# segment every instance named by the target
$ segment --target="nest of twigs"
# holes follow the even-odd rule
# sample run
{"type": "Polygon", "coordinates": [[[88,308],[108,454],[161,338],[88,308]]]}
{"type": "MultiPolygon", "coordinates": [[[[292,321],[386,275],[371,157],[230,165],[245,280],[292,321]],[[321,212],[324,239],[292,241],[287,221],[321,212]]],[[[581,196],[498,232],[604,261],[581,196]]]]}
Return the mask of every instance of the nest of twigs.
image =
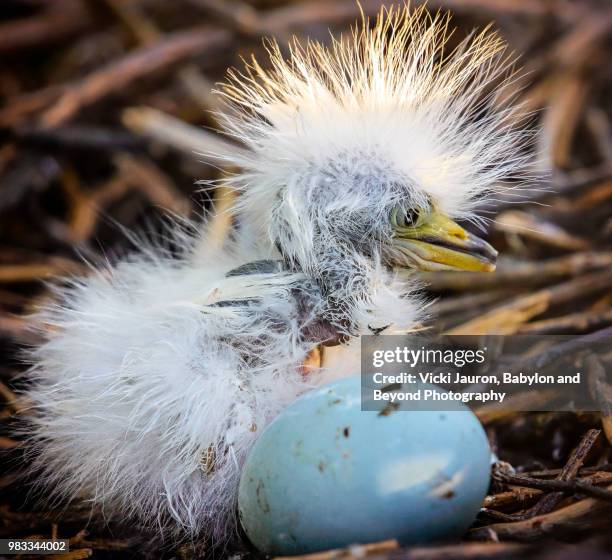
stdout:
{"type": "MultiPolygon", "coordinates": [[[[214,151],[217,142],[229,142],[210,132],[218,103],[209,90],[239,56],[262,50],[262,36],[274,36],[284,45],[293,34],[328,40],[328,29],[343,30],[360,15],[354,0],[325,1],[243,0],[130,0],[5,0],[0,7],[0,136],[0,412],[2,428],[9,428],[24,407],[15,391],[19,385],[19,346],[37,342],[28,328],[27,312],[46,297],[44,280],[86,271],[81,258],[94,259],[130,248],[123,228],[132,231],[151,226],[166,211],[189,217],[212,205],[209,195],[198,191],[194,179],[219,177],[218,161],[198,161],[193,152],[214,151]]],[[[609,336],[612,318],[612,10],[609,0],[430,0],[430,9],[447,8],[455,11],[459,37],[493,19],[527,71],[516,84],[519,97],[534,114],[534,123],[540,127],[538,146],[554,167],[551,184],[527,205],[494,207],[490,240],[501,252],[499,270],[492,274],[437,273],[424,276],[432,294],[439,297],[432,309],[437,328],[456,334],[561,334],[609,336]]],[[[374,558],[612,558],[612,411],[607,385],[598,393],[602,413],[506,413],[481,416],[500,460],[481,514],[463,542],[446,546],[402,548],[392,542],[316,555],[320,559],[370,556],[374,558]]],[[[21,442],[8,436],[0,437],[0,537],[69,538],[72,550],[66,558],[151,556],[184,557],[207,556],[206,543],[161,551],[148,549],[145,539],[122,531],[121,520],[109,519],[107,525],[92,525],[88,508],[76,505],[57,511],[40,511],[15,474],[25,457],[21,442]]],[[[361,0],[365,14],[375,14],[382,2],[361,0]]],[[[241,550],[240,557],[256,556],[253,552],[241,550]]]]}

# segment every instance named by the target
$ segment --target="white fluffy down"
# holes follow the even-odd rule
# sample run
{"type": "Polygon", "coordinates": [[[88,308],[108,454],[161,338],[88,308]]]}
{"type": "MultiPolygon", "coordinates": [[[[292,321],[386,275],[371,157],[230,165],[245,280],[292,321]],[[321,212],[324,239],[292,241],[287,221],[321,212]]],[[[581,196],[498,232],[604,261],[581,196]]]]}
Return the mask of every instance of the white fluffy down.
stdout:
{"type": "Polygon", "coordinates": [[[246,260],[218,256],[208,262],[135,259],[75,283],[61,294],[58,302],[36,318],[49,333],[47,342],[32,353],[35,367],[30,374],[35,383],[26,396],[33,401],[31,430],[36,469],[47,487],[60,499],[83,498],[102,508],[105,517],[135,517],[141,526],[159,526],[171,532],[193,534],[206,529],[222,540],[230,536],[236,487],[240,466],[252,443],[266,423],[310,384],[296,369],[310,347],[298,341],[295,308],[288,291],[299,275],[256,275],[226,278],[224,274],[246,260]],[[258,296],[259,302],[247,307],[235,300],[258,296]],[[217,301],[236,301],[224,307],[210,307],[217,301]]]}

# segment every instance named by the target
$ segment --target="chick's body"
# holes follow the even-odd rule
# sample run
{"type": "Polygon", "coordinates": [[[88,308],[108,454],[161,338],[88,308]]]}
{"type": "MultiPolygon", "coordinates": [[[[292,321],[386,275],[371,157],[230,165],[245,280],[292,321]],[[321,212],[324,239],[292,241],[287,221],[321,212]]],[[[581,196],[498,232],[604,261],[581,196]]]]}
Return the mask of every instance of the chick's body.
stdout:
{"type": "Polygon", "coordinates": [[[475,218],[474,205],[488,193],[498,192],[502,181],[518,177],[525,161],[520,151],[526,136],[508,125],[513,109],[483,110],[499,100],[487,89],[504,75],[503,43],[487,33],[470,36],[456,51],[444,54],[449,19],[406,8],[381,14],[374,30],[367,23],[328,48],[317,44],[294,46],[288,62],[271,46],[272,69],[267,72],[255,63],[246,74],[234,73],[223,91],[235,110],[226,117],[226,128],[248,148],[227,157],[239,170],[227,183],[241,192],[235,210],[243,227],[234,234],[239,239],[255,234],[263,248],[244,251],[229,247],[200,259],[189,248],[182,259],[168,259],[153,252],[73,283],[37,318],[48,326],[47,342],[34,350],[29,397],[33,403],[30,431],[35,472],[58,499],[87,499],[108,517],[129,515],[139,526],[160,527],[160,533],[179,536],[209,534],[223,542],[236,533],[234,513],[240,467],[259,432],[285,406],[316,383],[357,371],[320,369],[304,377],[300,364],[315,346],[342,341],[354,355],[360,334],[409,331],[420,321],[422,304],[412,287],[394,274],[391,267],[492,269],[495,250],[453,222],[450,218],[475,218]]]}
{"type": "Polygon", "coordinates": [[[202,262],[139,258],[121,263],[113,269],[77,282],[60,296],[64,303],[47,309],[38,317],[50,331],[47,342],[33,352],[35,366],[29,375],[36,383],[28,392],[34,411],[31,441],[36,452],[34,463],[57,498],[83,498],[100,507],[105,517],[124,516],[137,520],[140,525],[190,533],[206,527],[219,537],[232,523],[235,488],[241,463],[260,430],[277,413],[310,385],[297,368],[314,344],[301,337],[297,322],[309,322],[302,307],[316,295],[304,288],[304,275],[281,272],[275,263],[237,273],[245,258],[216,255],[202,262]]]}

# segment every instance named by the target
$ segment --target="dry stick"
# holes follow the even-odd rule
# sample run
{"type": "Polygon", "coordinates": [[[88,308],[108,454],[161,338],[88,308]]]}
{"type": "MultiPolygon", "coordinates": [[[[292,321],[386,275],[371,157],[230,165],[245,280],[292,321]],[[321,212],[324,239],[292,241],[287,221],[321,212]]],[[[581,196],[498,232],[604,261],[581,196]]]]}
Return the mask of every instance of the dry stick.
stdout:
{"type": "MultiPolygon", "coordinates": [[[[567,462],[555,480],[549,481],[542,481],[550,485],[549,488],[553,488],[553,485],[565,484],[570,486],[581,487],[581,492],[585,494],[603,499],[612,499],[612,492],[585,484],[574,480],[588,455],[598,438],[601,432],[600,430],[592,429],[587,432],[578,445],[572,452],[567,462]],[[584,491],[587,486],[589,491],[584,491]]],[[[528,513],[529,517],[546,513],[551,512],[563,498],[564,492],[556,492],[544,496],[528,513]]]]}
{"type": "MultiPolygon", "coordinates": [[[[543,67],[561,67],[557,72],[553,72],[528,93],[530,97],[534,89],[545,90],[544,95],[537,107],[532,107],[532,110],[546,107],[542,121],[538,149],[542,154],[547,153],[557,169],[564,167],[570,161],[570,151],[591,85],[584,77],[588,66],[601,48],[612,28],[612,16],[608,11],[592,14],[583,11],[572,31],[564,35],[543,59],[543,67]]],[[[556,193],[572,187],[554,180],[556,193]]],[[[603,167],[609,168],[610,164],[606,162],[603,167]]],[[[531,198],[538,198],[537,194],[531,198]]]]}
{"type": "Polygon", "coordinates": [[[353,555],[357,555],[363,557],[371,554],[387,552],[398,548],[398,542],[394,539],[389,540],[354,546],[349,549],[335,549],[316,553],[287,557],[275,557],[275,560],[330,560],[343,557],[347,558],[353,555]]]}
{"type": "Polygon", "coordinates": [[[394,553],[389,553],[385,558],[390,560],[469,560],[503,558],[513,557],[526,549],[525,545],[520,545],[513,543],[462,543],[455,545],[447,545],[427,547],[413,547],[405,551],[394,553]]]}
{"type": "MultiPolygon", "coordinates": [[[[128,29],[142,46],[150,44],[160,39],[163,35],[154,21],[146,15],[139,4],[122,0],[105,0],[121,21],[128,29]]],[[[202,110],[206,109],[210,111],[220,109],[219,98],[211,93],[215,85],[203,75],[198,67],[193,64],[187,64],[178,70],[178,78],[187,93],[197,105],[203,105],[202,110]]],[[[208,117],[213,117],[212,112],[208,117]]]]}
{"type": "Polygon", "coordinates": [[[43,128],[31,126],[24,126],[15,131],[16,137],[25,142],[38,145],[51,146],[59,148],[101,150],[114,152],[119,150],[130,151],[145,151],[147,144],[144,139],[117,128],[111,128],[87,125],[66,125],[56,128],[43,128]]]}
{"type": "Polygon", "coordinates": [[[583,252],[544,261],[522,262],[501,261],[496,271],[489,274],[462,272],[448,272],[424,273],[419,274],[419,278],[433,291],[444,291],[448,290],[467,291],[498,288],[504,286],[514,286],[521,287],[526,285],[543,284],[557,280],[565,277],[578,275],[588,270],[612,266],[612,252],[583,252]]]}
{"type": "Polygon", "coordinates": [[[0,265],[0,284],[5,283],[26,282],[43,280],[62,275],[67,275],[80,272],[84,270],[82,266],[75,262],[62,258],[55,258],[53,262],[27,264],[5,265],[0,265]]]}
{"type": "Polygon", "coordinates": [[[553,5],[537,0],[433,0],[426,3],[431,7],[435,6],[444,9],[451,9],[457,13],[469,13],[481,15],[485,13],[499,16],[508,15],[557,18],[575,22],[575,18],[584,12],[572,2],[558,1],[553,5]]]}
{"type": "Polygon", "coordinates": [[[521,367],[523,371],[528,370],[538,371],[563,357],[566,357],[574,353],[593,349],[593,345],[598,344],[600,349],[603,343],[607,343],[612,335],[612,327],[608,327],[579,337],[573,337],[568,340],[547,348],[533,356],[521,357],[502,362],[498,362],[498,367],[509,368],[517,366],[521,367]]]}
{"type": "Polygon", "coordinates": [[[119,175],[125,177],[126,181],[145,194],[155,204],[178,215],[187,216],[191,209],[191,204],[170,178],[157,167],[152,161],[123,153],[117,155],[114,159],[119,175]]]}
{"type": "Polygon", "coordinates": [[[494,510],[512,508],[510,509],[522,508],[525,504],[527,502],[531,503],[534,499],[542,495],[543,490],[534,488],[518,487],[510,490],[491,495],[486,496],[483,502],[483,508],[494,510]]]}
{"type": "Polygon", "coordinates": [[[362,13],[367,16],[375,15],[381,9],[381,0],[363,0],[359,3],[348,0],[336,0],[332,2],[324,0],[310,2],[297,2],[260,14],[258,26],[263,34],[274,36],[283,35],[299,26],[303,27],[313,24],[324,24],[328,26],[360,18],[362,13]]]}
{"type": "Polygon", "coordinates": [[[24,442],[20,441],[4,436],[0,436],[0,450],[4,451],[11,449],[15,449],[24,445],[24,442]]]}
{"type": "Polygon", "coordinates": [[[434,317],[439,318],[446,315],[453,314],[453,319],[455,319],[457,314],[462,312],[479,313],[483,306],[498,302],[502,300],[508,299],[508,296],[514,295],[513,292],[506,290],[492,290],[482,292],[470,293],[454,297],[448,297],[434,302],[428,309],[434,317]]]}
{"type": "Polygon", "coordinates": [[[598,403],[601,410],[601,420],[605,435],[609,443],[612,443],[612,391],[607,382],[607,375],[605,369],[596,355],[589,354],[586,358],[589,376],[588,381],[591,394],[594,399],[598,403]]]}
{"type": "Polygon", "coordinates": [[[608,310],[601,312],[597,311],[591,312],[579,312],[549,319],[542,320],[529,323],[520,327],[517,332],[519,334],[551,334],[553,333],[566,334],[570,332],[584,332],[605,326],[612,325],[612,310],[608,310]]]}
{"type": "Polygon", "coordinates": [[[92,22],[83,2],[79,0],[56,0],[44,3],[45,8],[39,13],[30,17],[4,23],[0,27],[0,53],[15,51],[51,42],[72,35],[88,26],[92,22]]]}
{"type": "Polygon", "coordinates": [[[586,17],[581,18],[569,33],[563,35],[550,52],[550,60],[573,70],[579,70],[590,64],[595,53],[612,31],[612,13],[607,10],[588,13],[582,12],[586,17]]]}
{"type": "MultiPolygon", "coordinates": [[[[606,161],[599,165],[585,168],[581,168],[565,172],[561,170],[556,170],[556,176],[553,182],[554,186],[553,192],[548,194],[558,195],[579,192],[583,190],[594,186],[599,183],[612,180],[612,166],[610,161],[606,161]]],[[[545,209],[546,212],[551,209],[545,209]]]]}
{"type": "Polygon", "coordinates": [[[608,120],[608,116],[602,108],[598,106],[590,106],[587,112],[585,121],[588,129],[602,160],[607,161],[612,160],[612,128],[608,120]]]}
{"type": "Polygon", "coordinates": [[[86,531],[82,531],[70,539],[70,548],[77,546],[86,548],[90,548],[98,550],[115,551],[126,550],[134,546],[142,543],[142,539],[137,537],[122,539],[105,539],[101,538],[89,539],[87,537],[88,535],[86,531]]]}
{"type": "Polygon", "coordinates": [[[585,211],[589,210],[598,205],[605,204],[612,198],[612,179],[606,178],[591,185],[585,186],[580,194],[571,198],[566,196],[552,197],[546,202],[550,205],[540,210],[545,213],[557,217],[560,215],[564,218],[574,215],[580,215],[585,211]]]}
{"type": "MultiPolygon", "coordinates": [[[[123,113],[122,118],[124,124],[133,131],[147,136],[192,156],[196,154],[212,165],[227,165],[229,155],[236,157],[242,153],[244,149],[229,142],[219,135],[193,126],[155,109],[142,107],[126,109],[123,113]]],[[[230,210],[234,202],[236,194],[232,188],[223,186],[215,188],[215,213],[208,222],[207,227],[201,231],[200,239],[194,253],[194,258],[198,259],[210,256],[214,250],[221,249],[226,238],[232,222],[232,216],[230,210]]]]}
{"type": "MultiPolygon", "coordinates": [[[[236,193],[223,186],[215,188],[215,213],[208,222],[206,230],[200,233],[200,240],[194,253],[194,258],[209,257],[215,249],[220,250],[225,240],[233,219],[229,211],[236,193]]],[[[123,118],[124,124],[146,134],[148,125],[157,118],[163,130],[161,135],[166,141],[168,128],[188,134],[188,138],[180,139],[181,151],[188,151],[191,157],[196,146],[192,135],[196,134],[199,142],[203,144],[203,138],[214,139],[212,134],[188,125],[159,113],[136,109],[124,111],[123,118]]],[[[126,4],[119,0],[105,0],[109,4],[142,44],[146,44],[157,38],[160,34],[155,22],[148,18],[136,4],[126,4]]],[[[219,110],[221,106],[219,98],[212,93],[213,85],[200,71],[198,67],[192,64],[179,69],[178,77],[186,91],[196,103],[203,103],[204,107],[210,110],[219,110]]],[[[253,13],[257,18],[257,13],[251,6],[241,3],[237,4],[219,3],[213,1],[213,8],[220,10],[223,16],[228,16],[239,23],[237,30],[243,32],[248,25],[253,23],[253,13]]],[[[205,155],[211,152],[230,153],[237,148],[219,138],[217,142],[208,142],[206,146],[200,146],[199,151],[205,155]]],[[[215,118],[211,112],[208,118],[215,118]]],[[[222,163],[213,159],[213,163],[222,163]]]]}
{"type": "MultiPolygon", "coordinates": [[[[524,541],[531,541],[543,538],[549,535],[565,533],[569,530],[584,529],[591,529],[599,514],[609,512],[611,508],[610,502],[594,498],[588,498],[546,514],[541,515],[522,521],[492,524],[487,526],[471,530],[467,536],[477,540],[489,540],[492,535],[499,539],[504,539],[524,541]]],[[[607,490],[612,490],[612,486],[608,486],[607,490]]]]}
{"type": "MultiPolygon", "coordinates": [[[[555,492],[545,495],[542,499],[544,502],[547,498],[551,498],[546,504],[545,511],[538,511],[536,515],[547,513],[553,509],[561,500],[565,494],[581,494],[607,501],[612,501],[612,490],[608,488],[601,488],[585,482],[570,480],[566,481],[562,480],[552,480],[532,478],[521,476],[504,475],[499,477],[499,480],[511,484],[519,485],[544,490],[550,490],[555,492]]],[[[520,516],[523,520],[534,516],[530,515],[528,516],[520,516]]],[[[534,508],[538,508],[538,504],[534,508]]]]}
{"type": "Polygon", "coordinates": [[[155,23],[149,18],[144,15],[141,5],[136,2],[126,2],[123,0],[105,0],[106,4],[112,9],[115,14],[128,29],[140,44],[144,45],[152,43],[159,39],[160,33],[155,23]]]}
{"type": "Polygon", "coordinates": [[[232,211],[236,198],[236,192],[228,186],[221,185],[215,188],[213,202],[214,212],[200,231],[198,243],[196,245],[193,252],[193,258],[195,261],[204,262],[203,259],[209,259],[216,254],[221,254],[228,238],[229,232],[234,220],[234,216],[232,211]]]}
{"type": "Polygon", "coordinates": [[[81,548],[83,549],[78,549],[65,553],[46,556],[47,560],[80,560],[91,557],[93,554],[93,550],[90,548],[81,548]]]}
{"type": "MultiPolygon", "coordinates": [[[[2,524],[0,524],[0,536],[6,538],[20,534],[28,530],[33,531],[48,527],[50,518],[57,517],[57,511],[13,511],[8,504],[0,504],[0,519],[2,519],[2,524]]],[[[65,523],[81,523],[86,524],[90,523],[93,515],[100,515],[99,509],[90,507],[72,507],[63,509],[62,520],[65,523]]]]}
{"type": "Polygon", "coordinates": [[[76,112],[114,92],[122,89],[141,77],[164,70],[172,69],[174,65],[206,49],[217,52],[231,42],[231,34],[221,30],[214,30],[209,27],[202,27],[184,31],[176,32],[162,37],[159,41],[135,50],[95,71],[79,81],[58,85],[53,85],[18,97],[7,104],[0,112],[0,126],[15,127],[21,124],[28,115],[38,111],[55,102],[42,116],[42,126],[57,126],[72,117],[76,112]]]}
{"type": "Polygon", "coordinates": [[[0,380],[0,396],[2,396],[6,402],[5,404],[12,412],[17,413],[20,411],[19,397],[14,393],[15,392],[0,380]]]}
{"type": "Polygon", "coordinates": [[[128,128],[137,133],[145,135],[154,140],[170,146],[191,156],[195,154],[203,157],[205,161],[215,165],[228,164],[227,156],[231,153],[234,157],[243,152],[243,148],[229,142],[221,136],[210,132],[202,128],[195,127],[155,109],[146,107],[134,107],[123,110],[122,121],[128,128]]]}
{"type": "Polygon", "coordinates": [[[368,558],[375,560],[467,560],[503,558],[513,557],[528,548],[524,545],[513,543],[463,543],[434,546],[418,546],[398,548],[392,546],[393,541],[385,541],[381,543],[354,546],[344,549],[290,557],[277,557],[273,560],[326,560],[368,558]]]}
{"type": "MultiPolygon", "coordinates": [[[[518,521],[523,519],[523,516],[510,513],[501,512],[494,509],[490,509],[486,507],[482,507],[480,510],[478,515],[479,519],[484,518],[482,517],[491,519],[495,521],[506,522],[513,522],[518,521]]],[[[540,494],[537,495],[541,495],[541,490],[540,494]]]]}
{"type": "Polygon", "coordinates": [[[208,26],[169,34],[152,45],[136,49],[117,61],[112,62],[93,72],[80,81],[68,87],[55,104],[42,114],[40,119],[43,126],[57,126],[74,116],[81,109],[96,102],[114,92],[121,90],[139,78],[164,69],[168,69],[183,60],[205,50],[216,52],[222,48],[227,47],[231,40],[231,35],[225,31],[212,29],[208,26]]]}
{"type": "Polygon", "coordinates": [[[555,167],[559,168],[568,167],[571,148],[576,129],[579,123],[583,108],[589,92],[590,83],[585,80],[581,73],[576,72],[568,75],[564,72],[558,76],[554,93],[544,114],[541,127],[542,132],[541,137],[542,142],[538,148],[551,153],[552,161],[555,167]]]}
{"type": "Polygon", "coordinates": [[[266,33],[262,21],[260,14],[254,7],[244,2],[237,0],[187,0],[189,4],[197,8],[205,11],[207,15],[211,15],[227,26],[240,33],[251,37],[256,36],[256,37],[266,33]]]}
{"type": "Polygon", "coordinates": [[[124,196],[130,187],[126,177],[121,175],[114,175],[93,193],[87,194],[79,188],[77,175],[71,169],[65,169],[63,174],[61,183],[70,206],[68,218],[68,229],[69,239],[72,243],[83,244],[93,235],[102,211],[110,204],[124,196]]]}
{"type": "Polygon", "coordinates": [[[612,271],[609,267],[604,270],[588,274],[538,291],[532,294],[521,296],[478,317],[450,330],[447,334],[514,334],[521,326],[532,318],[544,312],[553,306],[557,305],[596,293],[609,288],[612,271]]]}
{"type": "MultiPolygon", "coordinates": [[[[605,464],[594,467],[584,467],[579,470],[579,475],[589,478],[590,477],[595,477],[595,480],[602,476],[604,481],[607,481],[607,477],[612,475],[612,464],[605,464]]],[[[522,473],[526,476],[534,478],[549,478],[557,476],[561,471],[561,469],[543,469],[545,470],[529,471],[522,473]]]]}
{"type": "Polygon", "coordinates": [[[597,13],[581,19],[581,23],[562,39],[551,53],[551,58],[556,62],[563,61],[563,65],[556,78],[557,83],[543,118],[541,127],[543,144],[539,147],[550,152],[553,164],[558,168],[566,167],[569,163],[572,144],[591,85],[584,77],[584,72],[607,36],[612,30],[612,13],[597,13]]]}
{"type": "Polygon", "coordinates": [[[544,495],[538,503],[522,514],[512,515],[501,514],[487,510],[484,513],[499,520],[510,521],[520,521],[552,511],[564,497],[565,493],[580,493],[612,502],[612,491],[596,487],[583,481],[575,480],[585,460],[600,434],[601,430],[591,429],[585,435],[571,454],[566,464],[560,471],[554,480],[541,479],[520,475],[515,475],[500,469],[496,470],[493,475],[493,479],[506,484],[534,488],[542,490],[556,490],[554,492],[544,495]]]}
{"type": "MultiPolygon", "coordinates": [[[[562,357],[567,356],[573,353],[592,349],[594,345],[608,341],[612,335],[612,326],[552,346],[533,356],[529,357],[520,356],[509,361],[498,362],[497,366],[500,370],[509,371],[514,367],[520,367],[522,371],[530,370],[537,371],[553,363],[562,357]]],[[[513,414],[517,410],[542,410],[544,406],[558,395],[558,390],[553,388],[534,391],[527,391],[510,396],[502,406],[498,403],[488,404],[479,408],[475,412],[483,424],[487,424],[513,414]]]]}
{"type": "Polygon", "coordinates": [[[495,217],[494,224],[494,229],[500,232],[514,234],[557,248],[574,251],[586,250],[590,246],[587,240],[571,234],[559,226],[523,211],[507,211],[495,217]]]}
{"type": "Polygon", "coordinates": [[[0,127],[16,127],[22,123],[30,114],[37,112],[48,106],[58,98],[62,93],[68,89],[69,85],[65,84],[59,86],[54,84],[32,92],[18,95],[9,99],[7,103],[0,111],[0,127]]]}

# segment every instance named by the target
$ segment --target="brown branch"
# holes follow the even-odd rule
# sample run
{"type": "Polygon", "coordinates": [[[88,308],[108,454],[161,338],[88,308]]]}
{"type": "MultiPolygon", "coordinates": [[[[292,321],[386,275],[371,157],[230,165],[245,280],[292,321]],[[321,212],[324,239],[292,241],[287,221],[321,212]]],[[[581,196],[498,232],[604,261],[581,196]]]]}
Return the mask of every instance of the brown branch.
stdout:
{"type": "Polygon", "coordinates": [[[608,309],[602,312],[597,311],[591,312],[578,312],[558,317],[536,321],[527,324],[520,327],[517,332],[519,334],[564,334],[584,332],[612,325],[612,310],[608,309]]]}
{"type": "Polygon", "coordinates": [[[606,270],[592,273],[538,291],[534,293],[521,296],[482,315],[449,330],[447,334],[515,334],[521,326],[532,318],[541,314],[553,307],[577,298],[581,298],[609,289],[612,270],[608,267],[606,270]]]}
{"type": "MultiPolygon", "coordinates": [[[[550,483],[580,486],[583,488],[582,493],[590,496],[599,497],[602,499],[610,499],[612,492],[607,491],[575,480],[578,473],[599,437],[601,430],[590,429],[583,437],[576,448],[572,452],[566,464],[554,480],[544,482],[550,483]],[[606,492],[597,496],[589,491],[606,492]],[[586,493],[584,487],[590,488],[586,493]],[[609,498],[601,497],[609,494],[609,498]]],[[[560,503],[564,496],[564,492],[560,491],[545,495],[528,513],[529,517],[550,512],[560,503]]]]}
{"type": "Polygon", "coordinates": [[[503,286],[523,287],[553,282],[564,277],[576,276],[589,270],[612,266],[612,252],[582,252],[566,256],[540,261],[517,262],[501,260],[495,272],[487,274],[466,272],[449,272],[421,273],[419,277],[431,291],[444,291],[448,290],[467,291],[499,288],[503,286]]]}
{"type": "Polygon", "coordinates": [[[495,476],[499,481],[504,483],[542,490],[554,491],[555,492],[544,497],[555,496],[555,501],[551,500],[552,508],[558,504],[560,500],[556,495],[575,494],[580,494],[606,501],[612,502],[612,488],[601,488],[597,486],[577,480],[551,480],[534,478],[518,475],[501,474],[495,476]]]}
{"type": "MultiPolygon", "coordinates": [[[[592,529],[609,518],[607,516],[611,508],[610,502],[591,497],[557,510],[522,521],[498,523],[471,530],[468,535],[471,539],[482,540],[490,540],[492,535],[499,539],[517,540],[525,542],[537,540],[553,535],[566,535],[570,531],[592,529]]],[[[612,490],[610,485],[607,490],[612,490]]]]}
{"type": "Polygon", "coordinates": [[[150,45],[134,50],[119,60],[110,63],[67,88],[55,104],[43,113],[40,119],[41,125],[50,127],[57,126],[74,116],[77,112],[111,94],[121,90],[140,78],[164,70],[170,69],[179,62],[206,50],[211,55],[229,44],[232,36],[224,31],[203,27],[174,33],[150,45]]]}
{"type": "Polygon", "coordinates": [[[56,0],[45,3],[45,7],[38,13],[30,17],[11,22],[3,23],[0,27],[0,53],[12,52],[43,45],[48,43],[67,38],[85,28],[91,24],[91,19],[82,0],[56,0]]]}
{"type": "Polygon", "coordinates": [[[500,232],[519,235],[524,237],[552,247],[574,251],[582,251],[588,249],[589,245],[588,241],[570,233],[559,226],[553,223],[545,221],[541,216],[537,216],[521,211],[508,211],[499,215],[494,221],[494,229],[500,232]]]}
{"type": "Polygon", "coordinates": [[[589,354],[586,358],[589,376],[588,379],[590,393],[594,400],[599,405],[601,412],[601,420],[605,435],[609,443],[612,443],[612,389],[607,381],[607,373],[598,356],[589,354]]]}

